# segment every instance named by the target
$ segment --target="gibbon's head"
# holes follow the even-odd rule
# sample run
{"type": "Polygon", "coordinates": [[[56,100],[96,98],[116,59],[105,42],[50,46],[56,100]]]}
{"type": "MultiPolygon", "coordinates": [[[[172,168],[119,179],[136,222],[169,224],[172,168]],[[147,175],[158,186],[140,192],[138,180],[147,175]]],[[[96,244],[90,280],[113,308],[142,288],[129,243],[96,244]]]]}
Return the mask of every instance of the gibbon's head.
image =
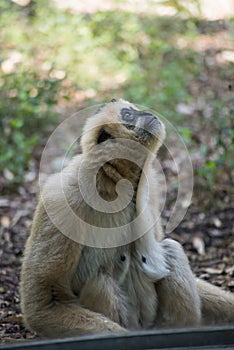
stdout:
{"type": "Polygon", "coordinates": [[[114,99],[104,105],[92,116],[88,119],[84,128],[81,140],[81,145],[83,153],[89,152],[92,148],[98,144],[111,142],[115,139],[122,138],[129,139],[138,142],[146,147],[152,152],[156,153],[163,141],[165,136],[165,129],[163,123],[156,118],[151,112],[144,110],[140,110],[130,103],[121,99],[116,100],[114,99]]]}

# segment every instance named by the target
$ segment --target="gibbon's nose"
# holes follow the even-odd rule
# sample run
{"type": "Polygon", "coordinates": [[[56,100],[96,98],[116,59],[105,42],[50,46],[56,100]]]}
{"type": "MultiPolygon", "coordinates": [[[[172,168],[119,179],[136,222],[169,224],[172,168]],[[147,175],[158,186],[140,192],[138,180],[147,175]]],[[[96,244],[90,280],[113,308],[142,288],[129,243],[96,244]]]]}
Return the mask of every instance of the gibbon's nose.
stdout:
{"type": "Polygon", "coordinates": [[[146,114],[141,116],[140,121],[141,119],[141,127],[147,131],[151,131],[155,129],[156,127],[160,125],[160,121],[153,115],[148,113],[146,114]]]}
{"type": "Polygon", "coordinates": [[[147,116],[143,116],[144,120],[144,126],[146,127],[151,126],[151,124],[155,123],[157,120],[153,115],[145,115],[147,116]]]}

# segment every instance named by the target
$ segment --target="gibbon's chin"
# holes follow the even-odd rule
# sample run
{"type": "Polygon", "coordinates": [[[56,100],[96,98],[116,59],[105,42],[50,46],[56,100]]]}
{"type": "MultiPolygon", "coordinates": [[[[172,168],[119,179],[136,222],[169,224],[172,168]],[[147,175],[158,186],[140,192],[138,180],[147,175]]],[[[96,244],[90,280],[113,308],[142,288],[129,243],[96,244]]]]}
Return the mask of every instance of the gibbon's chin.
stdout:
{"type": "Polygon", "coordinates": [[[144,145],[149,145],[152,143],[154,144],[158,142],[158,141],[161,143],[164,137],[163,128],[162,124],[156,119],[155,119],[148,128],[139,128],[136,132],[137,137],[140,143],[144,145]]]}

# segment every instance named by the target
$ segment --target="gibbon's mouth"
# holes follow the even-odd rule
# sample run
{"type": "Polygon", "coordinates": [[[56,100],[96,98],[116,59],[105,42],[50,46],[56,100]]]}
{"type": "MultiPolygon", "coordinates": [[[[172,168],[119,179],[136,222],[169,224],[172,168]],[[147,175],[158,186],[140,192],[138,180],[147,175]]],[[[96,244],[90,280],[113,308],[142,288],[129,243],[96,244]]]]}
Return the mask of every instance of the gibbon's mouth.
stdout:
{"type": "Polygon", "coordinates": [[[97,144],[103,143],[104,142],[108,140],[109,139],[113,139],[112,135],[107,132],[104,128],[102,128],[99,133],[98,139],[97,140],[97,144]]]}

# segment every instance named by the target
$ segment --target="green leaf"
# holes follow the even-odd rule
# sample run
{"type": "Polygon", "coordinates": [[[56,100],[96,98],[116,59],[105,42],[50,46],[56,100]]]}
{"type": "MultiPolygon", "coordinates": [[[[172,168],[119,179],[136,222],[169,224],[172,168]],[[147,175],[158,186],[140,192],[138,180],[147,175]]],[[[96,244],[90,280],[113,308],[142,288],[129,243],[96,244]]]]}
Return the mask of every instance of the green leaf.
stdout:
{"type": "Polygon", "coordinates": [[[23,120],[21,119],[12,119],[12,121],[11,119],[9,123],[13,128],[17,128],[17,129],[22,127],[23,125],[23,120]]]}
{"type": "Polygon", "coordinates": [[[207,163],[205,165],[206,169],[211,169],[215,168],[216,164],[216,162],[212,160],[212,161],[205,162],[207,163]]]}

